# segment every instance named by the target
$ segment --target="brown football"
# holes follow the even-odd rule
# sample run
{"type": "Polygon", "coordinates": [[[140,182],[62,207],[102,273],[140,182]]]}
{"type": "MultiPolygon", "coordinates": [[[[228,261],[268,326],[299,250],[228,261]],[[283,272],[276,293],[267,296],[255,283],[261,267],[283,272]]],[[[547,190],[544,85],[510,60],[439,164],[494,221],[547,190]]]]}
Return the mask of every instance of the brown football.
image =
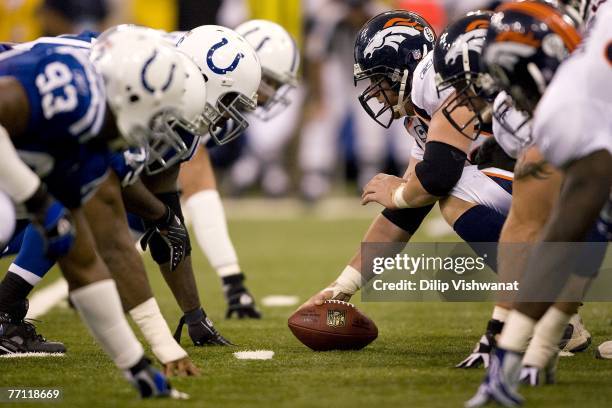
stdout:
{"type": "Polygon", "coordinates": [[[295,337],[308,347],[316,351],[339,350],[358,350],[364,348],[378,337],[378,329],[374,322],[362,313],[353,305],[349,303],[335,300],[328,300],[322,305],[303,308],[295,312],[288,320],[288,325],[295,337]]]}

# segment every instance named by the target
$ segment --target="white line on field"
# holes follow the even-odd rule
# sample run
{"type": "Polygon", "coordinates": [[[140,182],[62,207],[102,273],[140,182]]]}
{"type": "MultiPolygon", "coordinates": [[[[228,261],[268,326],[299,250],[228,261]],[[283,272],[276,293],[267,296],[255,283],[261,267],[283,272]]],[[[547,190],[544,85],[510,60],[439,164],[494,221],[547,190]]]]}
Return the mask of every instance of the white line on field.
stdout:
{"type": "Polygon", "coordinates": [[[237,352],[233,353],[234,357],[238,359],[253,360],[267,360],[272,359],[274,355],[274,351],[268,350],[258,350],[254,351],[247,351],[237,352]]]}
{"type": "Polygon", "coordinates": [[[68,285],[64,278],[59,278],[57,281],[46,287],[35,292],[31,297],[29,301],[29,308],[27,317],[35,319],[45,314],[60,302],[68,297],[68,285]]]}
{"type": "Polygon", "coordinates": [[[0,354],[0,358],[22,358],[43,357],[61,357],[65,355],[64,353],[56,353],[36,352],[29,352],[25,353],[12,353],[1,355],[0,354]]]}
{"type": "Polygon", "coordinates": [[[265,297],[261,299],[262,305],[269,307],[282,307],[293,306],[297,304],[299,300],[298,296],[276,295],[270,295],[265,297]]]}

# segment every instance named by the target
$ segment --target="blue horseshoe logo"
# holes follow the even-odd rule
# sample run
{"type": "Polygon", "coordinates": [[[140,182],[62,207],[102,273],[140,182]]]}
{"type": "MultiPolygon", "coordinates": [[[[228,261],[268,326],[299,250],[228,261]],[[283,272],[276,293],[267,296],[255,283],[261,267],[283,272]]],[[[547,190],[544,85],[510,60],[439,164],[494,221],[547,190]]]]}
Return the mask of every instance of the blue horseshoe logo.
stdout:
{"type": "MultiPolygon", "coordinates": [[[[145,89],[151,93],[155,93],[156,89],[147,82],[146,77],[146,73],[150,66],[157,56],[158,53],[156,49],[153,54],[145,63],[141,72],[141,81],[142,85],[145,89]]],[[[170,68],[170,72],[168,78],[163,86],[162,85],[161,91],[166,91],[169,87],[173,79],[174,73],[176,68],[176,64],[174,62],[170,68]]]]}
{"type": "Polygon", "coordinates": [[[206,62],[209,68],[215,73],[221,75],[234,71],[237,67],[240,61],[245,55],[241,53],[238,53],[230,65],[224,68],[219,67],[214,64],[213,60],[213,56],[216,51],[220,48],[224,46],[229,42],[226,38],[222,38],[222,40],[212,46],[208,52],[206,58],[206,62]]]}

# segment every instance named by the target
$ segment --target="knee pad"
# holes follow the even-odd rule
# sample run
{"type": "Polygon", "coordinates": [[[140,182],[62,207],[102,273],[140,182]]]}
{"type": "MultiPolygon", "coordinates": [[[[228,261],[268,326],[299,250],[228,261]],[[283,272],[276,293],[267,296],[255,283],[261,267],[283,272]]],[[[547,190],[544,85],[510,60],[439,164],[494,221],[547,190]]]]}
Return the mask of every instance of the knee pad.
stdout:
{"type": "Polygon", "coordinates": [[[430,205],[425,207],[415,208],[409,208],[393,210],[386,209],[381,214],[399,228],[413,235],[417,230],[434,205],[430,205]]]}
{"type": "MultiPolygon", "coordinates": [[[[172,210],[176,214],[183,224],[185,224],[184,217],[181,207],[180,200],[180,196],[178,191],[174,191],[176,192],[160,193],[154,195],[172,210]]],[[[190,256],[191,252],[190,238],[188,233],[187,238],[187,244],[185,250],[185,257],[190,256]]],[[[153,257],[154,248],[152,245],[151,249],[151,253],[153,257]]]]}

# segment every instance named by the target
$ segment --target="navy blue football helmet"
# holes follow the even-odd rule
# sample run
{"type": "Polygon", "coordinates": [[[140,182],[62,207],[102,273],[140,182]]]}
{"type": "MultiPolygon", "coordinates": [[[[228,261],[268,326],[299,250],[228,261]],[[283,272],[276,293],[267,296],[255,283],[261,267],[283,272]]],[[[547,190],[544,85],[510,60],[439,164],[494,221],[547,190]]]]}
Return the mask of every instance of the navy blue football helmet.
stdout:
{"type": "Polygon", "coordinates": [[[563,10],[539,1],[525,1],[513,3],[506,3],[496,9],[496,13],[491,20],[482,54],[482,61],[498,88],[505,90],[511,97],[515,107],[531,117],[539,101],[560,65],[578,46],[581,40],[581,36],[575,22],[563,10]]]}
{"type": "Polygon", "coordinates": [[[418,64],[433,48],[435,41],[435,34],[428,22],[416,13],[400,10],[395,10],[382,13],[369,20],[362,28],[358,34],[355,42],[354,57],[355,61],[354,70],[354,81],[356,86],[359,81],[370,79],[371,83],[359,98],[360,103],[369,115],[378,123],[386,128],[390,127],[393,120],[399,116],[405,115],[404,105],[410,96],[412,75],[418,64]],[[393,91],[399,93],[399,101],[394,107],[391,103],[387,91],[393,91]],[[383,107],[376,112],[374,107],[369,103],[376,103],[380,94],[384,99],[383,107]]]}
{"type": "Polygon", "coordinates": [[[489,11],[473,11],[448,26],[439,38],[434,49],[434,68],[436,72],[436,87],[439,94],[450,88],[455,90],[454,96],[441,108],[444,115],[454,128],[469,139],[474,140],[479,136],[482,128],[491,121],[491,104],[496,94],[496,90],[493,86],[493,81],[487,73],[483,72],[480,62],[482,50],[493,13],[489,11]],[[453,117],[453,112],[460,107],[467,107],[475,114],[465,123],[458,123],[453,117]]]}

